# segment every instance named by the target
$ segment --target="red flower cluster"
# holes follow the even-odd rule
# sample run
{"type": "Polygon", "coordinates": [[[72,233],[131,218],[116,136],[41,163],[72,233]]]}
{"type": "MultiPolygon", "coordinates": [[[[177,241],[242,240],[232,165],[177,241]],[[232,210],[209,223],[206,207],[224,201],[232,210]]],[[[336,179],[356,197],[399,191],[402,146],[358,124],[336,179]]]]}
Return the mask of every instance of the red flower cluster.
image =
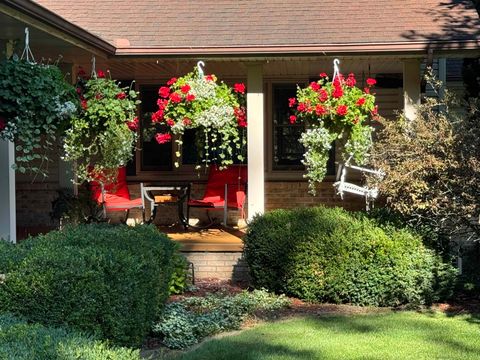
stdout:
{"type": "Polygon", "coordinates": [[[234,114],[237,120],[238,126],[241,127],[247,127],[246,114],[245,108],[244,107],[234,108],[234,114]]]}
{"type": "Polygon", "coordinates": [[[185,126],[188,126],[192,124],[192,122],[189,118],[185,117],[182,121],[185,126]]]}
{"type": "Polygon", "coordinates": [[[290,123],[293,124],[296,122],[297,118],[295,115],[291,115],[289,118],[290,123]]]}
{"type": "Polygon", "coordinates": [[[126,97],[126,93],[124,92],[122,92],[116,95],[117,100],[118,99],[125,99],[126,97]]]}
{"type": "Polygon", "coordinates": [[[339,105],[336,110],[337,115],[344,116],[346,115],[348,111],[348,107],[345,105],[339,105]]]}
{"type": "Polygon", "coordinates": [[[311,89],[315,91],[319,91],[320,89],[320,85],[316,82],[311,82],[310,85],[311,89]]]}
{"type": "Polygon", "coordinates": [[[105,74],[102,70],[98,70],[100,71],[97,71],[97,78],[105,78],[105,74]]]}
{"type": "Polygon", "coordinates": [[[181,102],[182,98],[180,94],[176,92],[172,93],[169,96],[170,101],[174,102],[172,103],[177,103],[181,102]]]}
{"type": "Polygon", "coordinates": [[[173,77],[166,83],[169,87],[170,86],[176,83],[177,79],[178,78],[173,77]]]}
{"type": "Polygon", "coordinates": [[[296,98],[289,98],[289,107],[291,108],[295,106],[296,102],[296,98]]]}
{"type": "Polygon", "coordinates": [[[215,75],[211,74],[212,75],[206,75],[205,78],[207,81],[216,81],[216,79],[215,75]]]}
{"type": "Polygon", "coordinates": [[[376,80],[372,78],[368,78],[366,81],[367,85],[370,86],[374,86],[376,84],[376,80]]]}
{"type": "Polygon", "coordinates": [[[365,104],[366,99],[362,97],[363,98],[359,98],[356,103],[357,106],[361,106],[365,104]]]}
{"type": "Polygon", "coordinates": [[[345,84],[350,87],[354,87],[356,85],[356,81],[355,77],[353,73],[351,73],[347,76],[349,77],[345,80],[345,84]]]}
{"type": "Polygon", "coordinates": [[[165,86],[162,87],[161,86],[158,93],[160,97],[164,98],[168,98],[168,97],[170,93],[170,88],[165,86]]]}
{"type": "Polygon", "coordinates": [[[163,144],[167,143],[171,141],[171,135],[168,133],[159,133],[155,135],[155,140],[156,140],[158,144],[163,144]]]}
{"type": "Polygon", "coordinates": [[[319,92],[319,100],[320,102],[324,102],[328,100],[328,92],[326,90],[322,89],[319,92]]]}
{"type": "Polygon", "coordinates": [[[182,88],[180,88],[182,93],[187,94],[191,89],[191,87],[187,84],[184,85],[180,87],[182,88]]]}
{"type": "Polygon", "coordinates": [[[328,111],[326,107],[322,105],[318,104],[317,106],[316,104],[315,111],[318,116],[320,116],[325,115],[328,111]]]}
{"type": "Polygon", "coordinates": [[[139,121],[138,117],[136,117],[132,120],[127,122],[127,125],[130,130],[136,132],[138,129],[139,125],[139,121]]]}
{"type": "Polygon", "coordinates": [[[246,89],[245,85],[242,83],[236,83],[233,88],[235,92],[239,93],[244,94],[246,89]]]}
{"type": "Polygon", "coordinates": [[[194,99],[196,98],[194,94],[187,94],[185,100],[189,102],[196,100],[194,99]]]}

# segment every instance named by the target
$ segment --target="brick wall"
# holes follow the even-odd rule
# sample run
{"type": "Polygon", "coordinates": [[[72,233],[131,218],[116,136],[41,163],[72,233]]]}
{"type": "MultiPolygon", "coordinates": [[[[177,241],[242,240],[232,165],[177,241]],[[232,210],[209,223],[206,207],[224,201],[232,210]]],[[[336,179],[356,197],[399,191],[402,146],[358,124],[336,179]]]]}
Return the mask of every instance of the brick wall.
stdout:
{"type": "Polygon", "coordinates": [[[183,252],[187,259],[194,264],[195,276],[196,279],[209,278],[213,278],[236,281],[247,281],[249,276],[248,273],[248,268],[243,258],[242,252],[183,252]]]}
{"type": "Polygon", "coordinates": [[[52,210],[52,203],[58,196],[59,185],[56,183],[47,182],[45,183],[16,183],[16,206],[17,226],[21,227],[56,226],[55,222],[51,219],[50,214],[52,210]]]}

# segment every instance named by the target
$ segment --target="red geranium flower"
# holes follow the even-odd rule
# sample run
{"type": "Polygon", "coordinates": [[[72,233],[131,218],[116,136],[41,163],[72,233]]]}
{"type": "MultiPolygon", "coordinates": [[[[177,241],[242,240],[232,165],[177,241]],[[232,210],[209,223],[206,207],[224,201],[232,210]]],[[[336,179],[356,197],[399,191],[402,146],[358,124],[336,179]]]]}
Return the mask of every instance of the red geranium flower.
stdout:
{"type": "Polygon", "coordinates": [[[179,103],[182,99],[180,94],[176,92],[173,93],[169,95],[170,100],[174,103],[179,103]]]}
{"type": "Polygon", "coordinates": [[[289,106],[290,108],[294,107],[294,106],[296,103],[296,98],[289,98],[289,106]]]}
{"type": "Polygon", "coordinates": [[[128,128],[132,131],[138,131],[139,121],[138,117],[135,117],[132,121],[128,121],[127,124],[128,128]]]}
{"type": "Polygon", "coordinates": [[[325,106],[318,104],[317,106],[316,104],[315,110],[316,114],[320,116],[321,116],[327,113],[327,110],[325,106]]]}
{"type": "Polygon", "coordinates": [[[356,82],[356,80],[353,73],[350,73],[348,76],[348,77],[345,82],[346,85],[350,87],[351,87],[355,86],[356,82]]]}
{"type": "Polygon", "coordinates": [[[86,73],[82,67],[79,67],[79,69],[77,75],[79,77],[85,77],[86,75],[86,73]]]}
{"type": "Polygon", "coordinates": [[[185,117],[182,121],[185,126],[188,126],[192,124],[192,122],[189,118],[185,117]]]}
{"type": "Polygon", "coordinates": [[[348,111],[348,107],[345,105],[339,105],[336,110],[336,113],[341,116],[342,116],[346,115],[348,111]]]}
{"type": "Polygon", "coordinates": [[[167,82],[168,87],[169,86],[174,85],[177,80],[177,78],[173,77],[167,82]]]}
{"type": "Polygon", "coordinates": [[[167,106],[169,101],[166,99],[158,99],[157,102],[157,104],[160,110],[164,110],[166,106],[167,106]]]}
{"type": "Polygon", "coordinates": [[[326,90],[322,89],[319,92],[319,101],[321,102],[325,102],[328,98],[328,92],[326,90]]]}
{"type": "Polygon", "coordinates": [[[316,82],[312,82],[311,81],[310,86],[312,89],[312,90],[316,91],[320,90],[320,85],[316,82]]]}
{"type": "Polygon", "coordinates": [[[247,127],[246,117],[245,108],[243,107],[239,108],[235,108],[234,110],[234,114],[237,120],[237,123],[239,127],[247,127]]]}
{"type": "Polygon", "coordinates": [[[372,78],[368,78],[366,81],[366,83],[370,86],[372,86],[376,84],[376,80],[372,78]]]}
{"type": "Polygon", "coordinates": [[[375,105],[374,109],[371,111],[372,115],[377,116],[378,114],[378,105],[375,105]]]}
{"type": "Polygon", "coordinates": [[[180,88],[182,93],[186,94],[187,93],[191,90],[191,87],[187,84],[184,85],[180,88]]]}
{"type": "Polygon", "coordinates": [[[305,103],[299,103],[297,107],[297,110],[301,112],[305,112],[307,109],[307,107],[305,103]]]}
{"type": "Polygon", "coordinates": [[[343,95],[343,88],[342,90],[341,86],[335,86],[335,88],[333,92],[332,91],[332,96],[335,98],[341,98],[343,95]]]}
{"type": "Polygon", "coordinates": [[[160,110],[152,114],[151,119],[153,123],[158,123],[162,121],[163,119],[164,114],[163,110],[160,110]]]}
{"type": "Polygon", "coordinates": [[[126,93],[124,92],[122,92],[116,95],[117,100],[118,99],[125,99],[126,97],[126,93]]]}
{"type": "Polygon", "coordinates": [[[215,75],[211,74],[212,75],[206,75],[205,78],[207,81],[216,81],[216,79],[215,75]]]}
{"type": "Polygon", "coordinates": [[[81,99],[81,107],[84,109],[82,110],[87,110],[88,107],[87,100],[83,99],[82,101],[81,99]]]}
{"type": "Polygon", "coordinates": [[[171,127],[175,125],[175,122],[171,119],[167,119],[166,122],[167,125],[171,127]]]}
{"type": "Polygon", "coordinates": [[[361,97],[363,98],[359,98],[356,103],[357,106],[361,106],[364,105],[366,100],[364,99],[366,98],[361,97]]]}
{"type": "Polygon", "coordinates": [[[97,73],[97,77],[100,78],[105,78],[105,73],[101,70],[100,69],[97,73]]]}
{"type": "Polygon", "coordinates": [[[323,72],[318,75],[322,78],[325,78],[329,76],[324,72],[323,72]]]}
{"type": "Polygon", "coordinates": [[[155,140],[156,140],[158,144],[163,144],[167,143],[171,141],[171,134],[167,133],[159,133],[155,135],[155,140]]]}
{"type": "Polygon", "coordinates": [[[170,88],[168,87],[161,87],[159,90],[159,96],[164,97],[162,98],[167,98],[169,96],[170,92],[170,88]]]}
{"type": "Polygon", "coordinates": [[[366,87],[365,86],[364,91],[366,94],[370,94],[370,88],[366,87]]]}
{"type": "Polygon", "coordinates": [[[196,98],[194,94],[187,94],[186,99],[186,101],[192,101],[196,99],[194,98],[196,98]]]}
{"type": "Polygon", "coordinates": [[[234,84],[234,91],[238,93],[244,94],[245,93],[245,89],[246,89],[244,84],[242,83],[238,83],[234,84]]]}
{"type": "Polygon", "coordinates": [[[296,122],[297,118],[295,115],[291,115],[289,118],[290,123],[293,124],[296,122]]]}

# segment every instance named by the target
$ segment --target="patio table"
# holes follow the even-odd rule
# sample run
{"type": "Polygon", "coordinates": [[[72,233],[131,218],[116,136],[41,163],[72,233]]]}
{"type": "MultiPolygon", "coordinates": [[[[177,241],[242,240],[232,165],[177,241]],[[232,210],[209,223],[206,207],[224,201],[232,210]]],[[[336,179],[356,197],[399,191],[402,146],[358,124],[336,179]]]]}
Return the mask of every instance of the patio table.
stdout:
{"type": "Polygon", "coordinates": [[[146,186],[141,182],[141,190],[142,198],[144,202],[144,207],[146,201],[150,202],[150,218],[145,222],[149,224],[153,222],[156,216],[158,207],[163,206],[177,206],[179,222],[186,228],[187,226],[187,220],[185,216],[184,207],[190,196],[190,192],[191,184],[187,183],[158,184],[159,185],[154,184],[146,186]]]}

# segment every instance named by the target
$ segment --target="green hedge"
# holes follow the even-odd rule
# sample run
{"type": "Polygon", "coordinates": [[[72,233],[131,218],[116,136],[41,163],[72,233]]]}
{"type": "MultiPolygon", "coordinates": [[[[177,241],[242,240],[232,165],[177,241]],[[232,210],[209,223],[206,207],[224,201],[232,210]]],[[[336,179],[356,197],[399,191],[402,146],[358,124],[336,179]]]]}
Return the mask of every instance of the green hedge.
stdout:
{"type": "Polygon", "coordinates": [[[306,300],[339,303],[350,303],[362,305],[393,306],[410,303],[417,304],[428,303],[438,299],[439,294],[448,294],[452,288],[455,272],[451,266],[444,264],[429,250],[424,247],[420,238],[404,230],[399,230],[392,227],[380,227],[373,221],[359,214],[350,213],[340,208],[317,207],[292,210],[277,210],[255,218],[250,225],[248,232],[244,239],[246,260],[249,266],[254,285],[278,292],[283,292],[306,300]]]}
{"type": "Polygon", "coordinates": [[[24,241],[15,247],[16,251],[12,257],[18,263],[14,266],[10,263],[5,282],[0,285],[0,309],[26,317],[29,321],[55,325],[66,325],[112,340],[115,344],[133,346],[139,345],[149,330],[159,310],[166,301],[172,270],[173,243],[163,234],[159,233],[155,226],[141,226],[133,227],[103,224],[92,224],[66,228],[62,231],[56,231],[24,241]]]}
{"type": "Polygon", "coordinates": [[[104,360],[108,359],[123,360],[141,360],[140,355],[138,350],[112,347],[106,343],[80,333],[65,330],[64,328],[55,328],[47,327],[37,324],[31,324],[7,314],[0,314],[0,359],[9,360],[31,360],[35,359],[48,360],[104,360]]]}

